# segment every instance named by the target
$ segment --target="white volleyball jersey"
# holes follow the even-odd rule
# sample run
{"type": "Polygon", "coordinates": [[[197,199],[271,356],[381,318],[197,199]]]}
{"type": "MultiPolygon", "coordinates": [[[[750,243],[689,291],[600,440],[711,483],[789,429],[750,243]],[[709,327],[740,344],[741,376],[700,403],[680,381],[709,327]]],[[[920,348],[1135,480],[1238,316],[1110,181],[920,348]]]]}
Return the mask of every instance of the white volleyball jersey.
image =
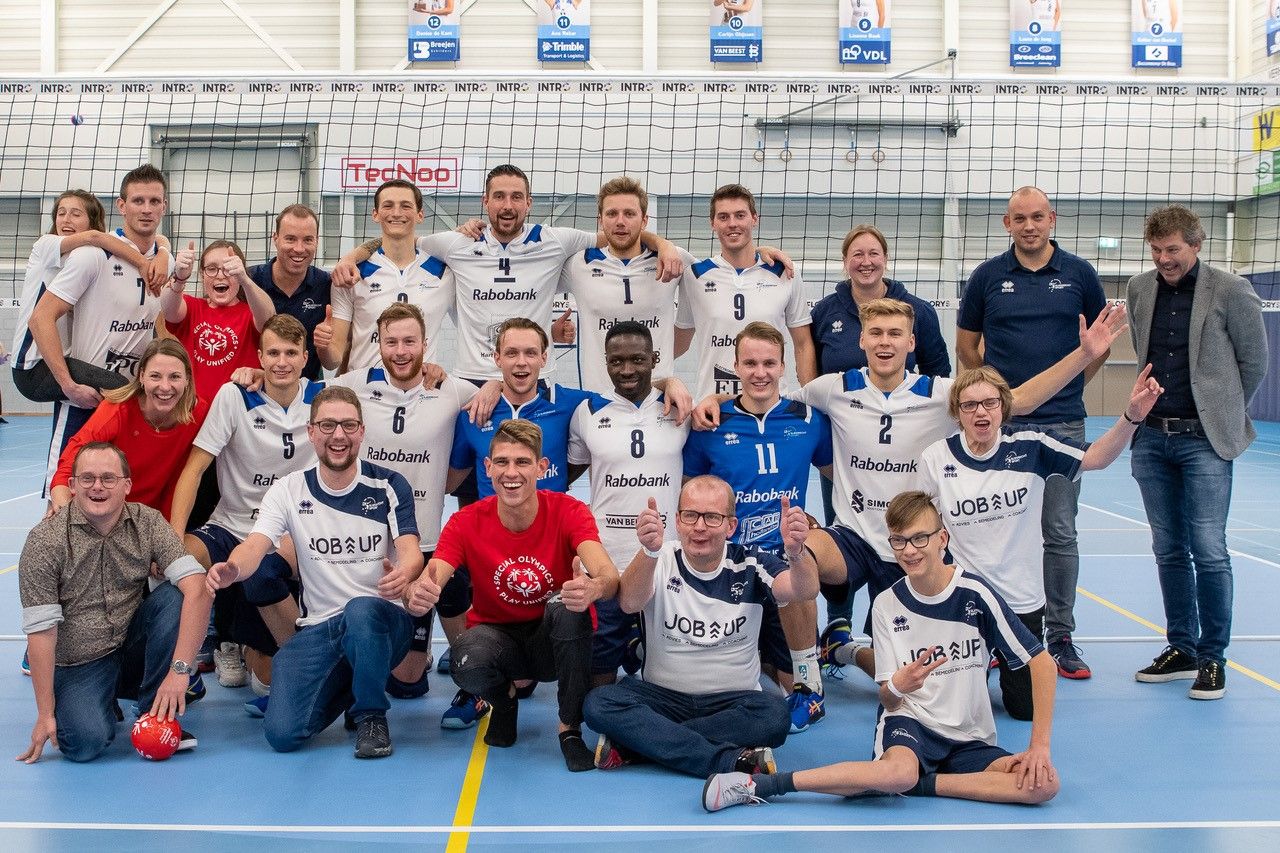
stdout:
{"type": "MultiPolygon", "coordinates": [[[[919,595],[904,577],[875,598],[871,618],[877,682],[882,683],[926,651],[931,652],[930,661],[942,653],[948,660],[928,675],[920,689],[907,693],[901,706],[891,714],[911,717],[932,733],[960,743],[979,741],[994,745],[996,732],[987,682],[987,672],[992,650],[998,650],[1013,669],[1020,669],[1044,649],[991,587],[978,577],[956,567],[947,588],[935,596],[919,595]]],[[[880,754],[882,738],[876,735],[876,758],[880,754]]]]}
{"type": "Polygon", "coordinates": [[[388,381],[383,367],[348,372],[333,383],[351,388],[361,401],[365,431],[361,452],[362,458],[400,473],[408,480],[412,490],[422,550],[433,550],[439,538],[451,449],[458,412],[478,391],[469,383],[447,377],[438,389],[427,390],[420,384],[403,391],[388,381]]]}
{"type": "Polygon", "coordinates": [[[1080,474],[1084,450],[1078,443],[1029,428],[1004,426],[999,441],[982,457],[971,455],[961,433],[931,444],[920,457],[920,487],[935,496],[945,525],[951,537],[949,547],[957,562],[984,578],[1018,614],[1030,613],[1045,605],[1041,513],[1046,478],[1056,475],[1075,480],[1080,474]]]}
{"type": "Polygon", "coordinates": [[[948,414],[948,398],[952,380],[906,373],[902,382],[887,395],[871,384],[866,367],[841,374],[828,374],[818,377],[790,396],[823,411],[831,420],[834,474],[833,501],[838,523],[851,528],[874,548],[882,561],[897,562],[887,540],[889,532],[883,516],[889,502],[899,493],[919,487],[919,457],[926,447],[956,431],[956,423],[948,414]]]}
{"type": "Polygon", "coordinates": [[[251,532],[259,514],[260,505],[269,487],[282,477],[316,465],[316,453],[307,433],[312,399],[325,385],[302,378],[297,393],[288,406],[282,406],[262,391],[251,392],[232,382],[225,383],[215,395],[206,418],[193,444],[214,456],[220,497],[208,521],[225,529],[242,541],[251,532]]]}
{"type": "MultiPolygon", "coordinates": [[[[31,250],[25,270],[23,286],[20,295],[20,307],[12,347],[14,368],[30,369],[42,360],[28,325],[36,305],[62,266],[61,244],[63,237],[56,234],[44,234],[36,241],[31,250]]],[[[64,354],[69,350],[70,338],[71,314],[65,314],[56,323],[64,354]]]]}
{"type": "MultiPolygon", "coordinates": [[[[657,280],[657,254],[649,250],[632,259],[619,259],[608,250],[593,247],[570,257],[562,267],[559,289],[574,296],[577,310],[577,355],[581,388],[603,394],[611,392],[613,387],[605,366],[605,335],[612,325],[621,321],[636,321],[650,330],[658,359],[653,372],[653,379],[659,380],[672,375],[674,364],[674,328],[679,280],[664,283],[657,280]]],[[[686,265],[693,262],[692,256],[683,252],[686,265]]]]}
{"type": "Polygon", "coordinates": [[[664,397],[654,389],[639,406],[613,393],[583,401],[576,409],[570,425],[568,459],[571,464],[590,465],[590,505],[597,522],[601,542],[617,568],[624,571],[640,548],[636,532],[636,518],[648,505],[648,498],[655,498],[666,527],[667,539],[675,539],[675,517],[682,480],[682,451],[691,424],[677,425],[673,418],[663,415],[664,397]]]}
{"type": "MultiPolygon", "coordinates": [[[[160,313],[160,299],[151,294],[138,270],[110,252],[91,246],[82,246],[65,256],[62,268],[49,286],[49,291],[73,306],[69,355],[91,364],[131,377],[135,376],[140,355],[154,336],[155,319],[160,313]]],[[[157,251],[154,243],[146,254],[150,257],[157,251]]],[[[120,228],[115,235],[122,240],[127,239],[120,228]]]]}
{"type": "Polygon", "coordinates": [[[809,325],[812,319],[804,298],[802,281],[797,277],[785,279],[781,263],[766,265],[758,259],[755,265],[743,270],[737,270],[720,256],[693,263],[686,271],[680,286],[680,298],[675,327],[696,330],[691,346],[699,360],[696,399],[712,394],[737,394],[741,392],[741,384],[733,368],[735,360],[733,340],[744,326],[753,321],[768,322],[780,331],[809,325]]]}
{"type": "Polygon", "coordinates": [[[418,251],[413,263],[401,271],[380,249],[359,266],[361,278],[353,288],[333,288],[331,298],[334,318],[351,322],[351,348],[346,369],[356,371],[380,365],[378,318],[384,310],[397,302],[405,302],[415,305],[422,311],[426,328],[426,362],[435,362],[438,358],[436,345],[444,315],[453,313],[455,294],[453,274],[442,260],[418,251]]]}
{"type": "MultiPolygon", "coordinates": [[[[341,612],[352,598],[379,595],[378,584],[383,575],[383,557],[395,558],[394,540],[403,535],[417,535],[411,486],[400,474],[360,459],[358,474],[350,485],[340,492],[332,492],[323,484],[316,467],[290,474],[276,482],[265,495],[253,532],[266,535],[277,548],[286,533],[290,535],[296,550],[301,589],[299,627],[319,623],[341,612]]],[[[398,598],[393,604],[404,606],[398,598]]]]}
{"type": "Polygon", "coordinates": [[[758,641],[765,605],[772,597],[772,581],[788,567],[778,558],[769,553],[727,542],[724,557],[715,571],[704,575],[686,566],[679,543],[668,541],[661,548],[654,574],[653,596],[642,610],[642,626],[645,648],[642,676],[645,681],[682,693],[711,693],[731,691],[759,690],[760,664],[758,641]]]}
{"type": "MultiPolygon", "coordinates": [[[[453,373],[463,379],[498,379],[501,375],[493,360],[497,331],[502,322],[511,317],[525,317],[538,323],[550,334],[553,301],[562,267],[567,258],[596,244],[597,235],[576,229],[526,224],[522,232],[507,244],[498,243],[488,227],[479,241],[451,231],[419,238],[419,249],[443,260],[454,271],[459,350],[453,373]]],[[[552,371],[554,359],[541,373],[546,378],[552,371]]]]}

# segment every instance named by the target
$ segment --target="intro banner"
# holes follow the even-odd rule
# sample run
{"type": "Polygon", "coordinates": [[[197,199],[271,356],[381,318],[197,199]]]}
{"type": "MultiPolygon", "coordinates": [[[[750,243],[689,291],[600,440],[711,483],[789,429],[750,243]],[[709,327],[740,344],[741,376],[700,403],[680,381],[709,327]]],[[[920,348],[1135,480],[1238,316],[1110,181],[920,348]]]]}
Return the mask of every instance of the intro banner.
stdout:
{"type": "Polygon", "coordinates": [[[578,63],[587,62],[590,57],[590,0],[534,0],[537,9],[538,41],[538,60],[542,62],[569,62],[578,63]]]}
{"type": "Polygon", "coordinates": [[[1062,0],[1010,0],[1010,67],[1059,67],[1061,63],[1061,26],[1062,0]]]}
{"type": "Polygon", "coordinates": [[[886,64],[890,62],[891,50],[890,0],[837,0],[839,9],[839,60],[841,64],[886,64]]]}
{"type": "Polygon", "coordinates": [[[762,59],[762,45],[763,33],[762,18],[763,0],[710,0],[710,62],[715,63],[760,63],[762,59]]]}
{"type": "Polygon", "coordinates": [[[1180,0],[1131,0],[1132,31],[1132,68],[1180,68],[1182,64],[1182,50],[1183,42],[1180,0]]]}
{"type": "Polygon", "coordinates": [[[460,0],[414,0],[410,4],[408,35],[408,59],[413,62],[426,61],[456,62],[459,58],[460,0]]]}

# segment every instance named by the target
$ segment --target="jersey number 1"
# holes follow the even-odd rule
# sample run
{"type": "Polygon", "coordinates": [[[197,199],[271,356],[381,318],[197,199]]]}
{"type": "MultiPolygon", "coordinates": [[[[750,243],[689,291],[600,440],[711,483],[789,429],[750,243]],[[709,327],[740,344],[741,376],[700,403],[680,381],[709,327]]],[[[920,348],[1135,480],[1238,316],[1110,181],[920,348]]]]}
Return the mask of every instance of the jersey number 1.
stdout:
{"type": "Polygon", "coordinates": [[[778,473],[778,469],[776,459],[776,451],[774,443],[770,443],[763,445],[757,444],[756,447],[758,458],[758,474],[774,474],[778,473]]]}

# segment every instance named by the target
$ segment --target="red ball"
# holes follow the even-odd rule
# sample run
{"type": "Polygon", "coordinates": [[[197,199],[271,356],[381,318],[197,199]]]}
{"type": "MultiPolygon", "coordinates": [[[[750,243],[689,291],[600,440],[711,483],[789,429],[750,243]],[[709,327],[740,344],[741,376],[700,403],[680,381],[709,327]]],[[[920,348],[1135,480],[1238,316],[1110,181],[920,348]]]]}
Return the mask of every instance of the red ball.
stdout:
{"type": "Polygon", "coordinates": [[[170,758],[176,751],[180,743],[181,731],[180,725],[176,719],[162,720],[149,713],[140,716],[134,724],[131,737],[132,743],[139,755],[148,760],[161,761],[170,758]]]}

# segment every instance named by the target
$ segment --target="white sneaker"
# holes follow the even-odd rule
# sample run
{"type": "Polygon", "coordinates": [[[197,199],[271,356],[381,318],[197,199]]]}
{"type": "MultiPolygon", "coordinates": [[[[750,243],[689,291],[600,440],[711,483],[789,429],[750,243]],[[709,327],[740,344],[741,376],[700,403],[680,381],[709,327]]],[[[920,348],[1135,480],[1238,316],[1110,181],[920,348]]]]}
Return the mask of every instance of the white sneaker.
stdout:
{"type": "Polygon", "coordinates": [[[262,682],[256,674],[250,668],[249,673],[249,683],[253,693],[260,697],[267,696],[271,693],[271,685],[262,682]]]}
{"type": "Polygon", "coordinates": [[[749,804],[756,805],[765,804],[765,800],[755,795],[756,786],[750,774],[739,772],[712,774],[704,785],[703,804],[706,811],[713,812],[736,805],[749,804]]]}
{"type": "Polygon", "coordinates": [[[224,642],[213,652],[215,668],[219,684],[228,688],[237,688],[245,686],[248,682],[248,673],[241,657],[240,647],[236,643],[224,642]]]}

